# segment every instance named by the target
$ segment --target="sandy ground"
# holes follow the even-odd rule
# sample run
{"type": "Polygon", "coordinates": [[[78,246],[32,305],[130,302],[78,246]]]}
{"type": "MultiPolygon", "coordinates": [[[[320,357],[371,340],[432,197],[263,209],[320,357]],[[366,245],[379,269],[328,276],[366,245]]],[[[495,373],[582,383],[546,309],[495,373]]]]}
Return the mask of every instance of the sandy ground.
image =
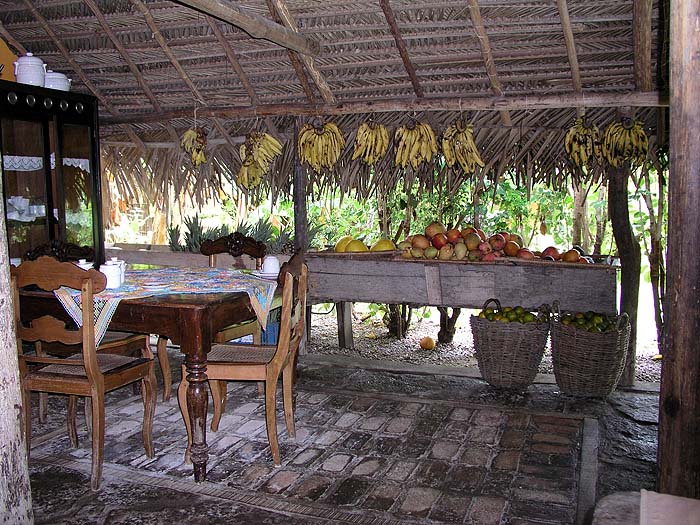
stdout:
{"type": "MultiPolygon", "coordinates": [[[[419,364],[423,363],[440,365],[461,366],[477,366],[469,323],[469,317],[476,312],[469,310],[462,310],[458,319],[456,334],[453,342],[449,344],[439,345],[432,351],[427,351],[420,348],[419,342],[422,337],[429,336],[437,340],[440,316],[436,309],[418,310],[418,314],[427,313],[429,317],[421,317],[414,314],[413,321],[406,337],[400,340],[389,336],[388,330],[378,317],[361,321],[366,313],[366,304],[355,304],[353,328],[355,349],[339,349],[338,343],[336,314],[335,309],[329,310],[330,305],[314,305],[313,310],[311,335],[309,352],[325,354],[356,355],[367,359],[385,359],[419,364]]],[[[653,310],[641,310],[638,320],[638,335],[636,356],[636,380],[642,381],[660,382],[661,361],[652,359],[658,352],[653,316],[653,310]]],[[[547,348],[540,367],[540,373],[553,373],[550,348],[547,348]]]]}

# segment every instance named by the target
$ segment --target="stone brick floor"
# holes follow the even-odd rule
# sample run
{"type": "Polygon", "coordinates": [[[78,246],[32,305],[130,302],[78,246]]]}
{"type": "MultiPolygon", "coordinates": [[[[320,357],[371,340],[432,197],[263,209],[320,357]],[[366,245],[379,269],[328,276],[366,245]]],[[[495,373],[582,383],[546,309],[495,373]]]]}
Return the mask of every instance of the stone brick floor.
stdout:
{"type": "Polygon", "coordinates": [[[36,523],[247,523],[409,523],[540,524],[584,522],[596,499],[615,489],[652,488],[649,458],[627,456],[649,454],[647,441],[609,436],[606,430],[623,428],[620,419],[637,426],[645,424],[640,413],[640,396],[652,407],[654,394],[615,393],[609,401],[575,399],[559,394],[553,384],[532,385],[525,394],[497,391],[478,379],[456,375],[346,367],[341,363],[304,359],[297,387],[296,440],[288,439],[280,407],[278,414],[282,467],[273,467],[265,433],[263,401],[254,384],[229,383],[229,404],[217,432],[206,433],[210,450],[207,483],[193,483],[190,466],[182,463],[186,437],[176,400],[158,404],[154,425],[155,459],[145,458],[140,437],[141,399],[128,388],[108,399],[104,475],[100,492],[89,491],[90,449],[86,431],[81,432],[81,447],[71,450],[63,426],[64,400],[52,395],[50,421],[35,428],[30,467],[36,523]],[[621,475],[632,486],[620,487],[621,475]],[[633,417],[619,418],[621,412],[631,412],[633,417]]]}

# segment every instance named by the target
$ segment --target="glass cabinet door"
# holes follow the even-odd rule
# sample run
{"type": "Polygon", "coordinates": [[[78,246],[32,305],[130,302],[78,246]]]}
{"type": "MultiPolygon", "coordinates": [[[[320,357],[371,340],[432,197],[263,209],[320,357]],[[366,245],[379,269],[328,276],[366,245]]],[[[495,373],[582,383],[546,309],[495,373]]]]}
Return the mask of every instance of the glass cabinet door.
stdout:
{"type": "MultiPolygon", "coordinates": [[[[60,129],[62,147],[57,149],[62,155],[60,162],[62,177],[62,184],[54,184],[57,193],[54,200],[57,204],[58,216],[65,219],[59,221],[60,228],[59,237],[71,243],[81,246],[93,246],[95,237],[94,208],[93,196],[95,192],[93,186],[93,179],[91,165],[91,153],[90,128],[84,125],[64,124],[60,129]]],[[[58,157],[55,164],[59,164],[58,157]]],[[[56,175],[54,169],[54,181],[56,175]]]]}
{"type": "Polygon", "coordinates": [[[51,237],[46,213],[50,208],[50,199],[48,193],[46,164],[49,160],[46,150],[46,136],[43,122],[2,118],[0,123],[2,142],[0,152],[2,156],[2,166],[6,221],[10,258],[20,258],[29,250],[46,243],[51,237]]]}

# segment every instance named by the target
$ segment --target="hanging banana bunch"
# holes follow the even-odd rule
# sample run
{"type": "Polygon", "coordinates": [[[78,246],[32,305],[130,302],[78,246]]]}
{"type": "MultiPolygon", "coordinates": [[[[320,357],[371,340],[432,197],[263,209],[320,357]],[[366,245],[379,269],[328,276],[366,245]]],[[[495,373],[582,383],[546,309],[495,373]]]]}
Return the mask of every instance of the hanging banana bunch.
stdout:
{"type": "Polygon", "coordinates": [[[640,165],[646,160],[648,151],[648,137],[642,126],[643,122],[634,120],[630,118],[623,118],[621,122],[613,122],[606,128],[603,138],[602,151],[603,155],[609,164],[615,167],[621,166],[623,162],[629,161],[633,164],[640,165]]]}
{"type": "Polygon", "coordinates": [[[385,155],[389,145],[389,137],[388,132],[385,126],[371,120],[362,123],[358,129],[355,141],[355,147],[352,160],[359,158],[368,165],[373,165],[385,155]]]}
{"type": "Polygon", "coordinates": [[[297,150],[300,159],[302,163],[307,163],[319,174],[323,168],[331,170],[337,162],[345,145],[345,140],[341,131],[334,122],[328,122],[322,125],[317,125],[305,124],[299,132],[297,150]]]}
{"type": "Polygon", "coordinates": [[[282,151],[282,147],[277,139],[265,132],[253,131],[246,136],[246,140],[244,144],[240,146],[240,155],[242,160],[242,164],[236,179],[236,183],[241,187],[247,189],[251,189],[258,186],[262,181],[262,177],[269,171],[271,164],[276,156],[280,155],[282,151]]]}
{"type": "Polygon", "coordinates": [[[181,145],[185,152],[189,154],[195,168],[207,161],[204,151],[206,144],[206,133],[202,127],[195,127],[187,130],[183,135],[181,139],[181,145]]]}
{"type": "Polygon", "coordinates": [[[476,166],[484,167],[484,163],[481,158],[474,141],[473,137],[472,126],[465,123],[460,117],[444,131],[441,143],[442,149],[447,165],[452,168],[458,162],[466,174],[474,173],[476,166]]]}
{"type": "Polygon", "coordinates": [[[568,130],[565,136],[564,148],[574,166],[581,168],[587,165],[594,158],[601,161],[601,141],[599,129],[595,124],[587,124],[585,117],[579,117],[568,130]]]}
{"type": "Polygon", "coordinates": [[[430,161],[437,152],[437,140],[434,132],[428,123],[422,123],[412,118],[406,125],[398,128],[395,133],[396,146],[395,165],[405,168],[410,164],[414,170],[425,161],[430,161]]]}

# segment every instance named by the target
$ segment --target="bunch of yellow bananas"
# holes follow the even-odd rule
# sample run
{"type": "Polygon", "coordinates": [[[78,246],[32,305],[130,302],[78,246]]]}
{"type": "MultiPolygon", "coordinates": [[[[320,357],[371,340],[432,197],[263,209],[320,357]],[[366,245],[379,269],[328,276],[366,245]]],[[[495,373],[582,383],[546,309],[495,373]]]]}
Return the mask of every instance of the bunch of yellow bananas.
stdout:
{"type": "Polygon", "coordinates": [[[193,164],[196,168],[201,164],[207,161],[204,151],[206,144],[206,133],[203,128],[199,127],[188,129],[183,135],[181,139],[181,146],[190,156],[193,164]]]}
{"type": "Polygon", "coordinates": [[[446,162],[449,167],[454,166],[457,161],[465,173],[473,173],[477,165],[484,168],[484,163],[481,158],[474,141],[473,137],[472,126],[466,123],[461,119],[458,119],[445,130],[441,141],[442,149],[446,162]]]}
{"type": "Polygon", "coordinates": [[[358,129],[355,141],[355,147],[352,160],[359,158],[364,162],[371,166],[384,156],[388,148],[389,142],[388,132],[385,126],[370,120],[369,122],[363,122],[358,129]]]}
{"type": "Polygon", "coordinates": [[[412,118],[407,125],[399,127],[395,133],[395,139],[397,143],[395,159],[395,166],[400,166],[405,168],[410,164],[415,171],[422,162],[431,160],[438,150],[436,137],[434,131],[428,123],[421,123],[412,118]]]}
{"type": "Polygon", "coordinates": [[[594,123],[588,124],[584,117],[579,117],[567,131],[564,144],[565,150],[570,159],[575,166],[580,168],[587,165],[594,158],[601,160],[601,141],[599,129],[594,123]]]}
{"type": "Polygon", "coordinates": [[[606,128],[603,138],[602,151],[603,155],[609,164],[615,167],[619,167],[624,161],[629,161],[633,164],[640,165],[646,160],[648,152],[648,137],[642,126],[643,122],[634,120],[630,118],[623,118],[622,122],[616,122],[612,123],[606,128]]]}
{"type": "Polygon", "coordinates": [[[268,172],[271,164],[275,157],[282,153],[282,146],[277,139],[265,132],[253,131],[247,135],[245,143],[240,146],[240,155],[242,160],[242,164],[236,179],[236,183],[241,187],[247,189],[251,189],[257,186],[261,183],[263,175],[268,172]]]}
{"type": "Polygon", "coordinates": [[[345,145],[345,140],[341,131],[334,122],[328,122],[320,126],[314,126],[308,123],[303,126],[299,133],[297,147],[298,154],[302,163],[307,163],[319,174],[323,168],[332,169],[338,160],[345,145]]]}

